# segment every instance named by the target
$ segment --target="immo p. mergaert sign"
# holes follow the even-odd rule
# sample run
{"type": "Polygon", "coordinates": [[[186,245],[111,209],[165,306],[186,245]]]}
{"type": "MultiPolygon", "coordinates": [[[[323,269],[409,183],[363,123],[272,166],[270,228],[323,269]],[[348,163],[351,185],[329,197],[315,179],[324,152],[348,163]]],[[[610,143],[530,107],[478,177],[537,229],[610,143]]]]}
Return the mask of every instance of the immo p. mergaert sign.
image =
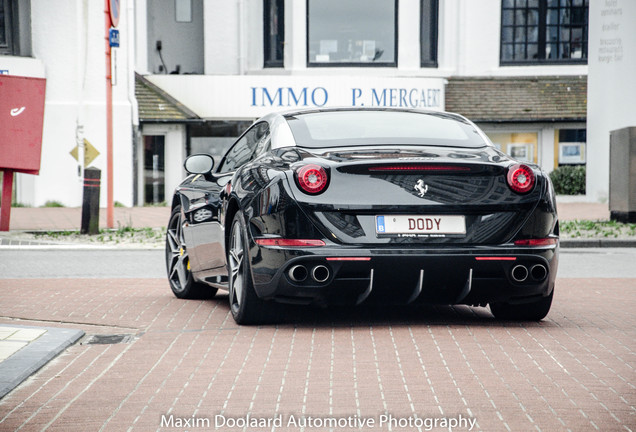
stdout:
{"type": "MultiPolygon", "coordinates": [[[[357,87],[350,88],[351,107],[384,107],[407,108],[425,108],[440,109],[441,90],[434,88],[423,88],[419,87],[405,88],[377,88],[373,87],[365,89],[357,87]]],[[[329,101],[329,91],[324,87],[316,87],[312,88],[306,87],[299,88],[287,87],[270,88],[266,87],[251,87],[251,107],[325,107],[329,101]]]]}
{"type": "Polygon", "coordinates": [[[444,110],[444,78],[382,77],[302,76],[229,76],[156,75],[147,77],[153,82],[203,118],[256,118],[273,111],[288,110],[296,108],[353,107],[406,108],[444,110]]]}

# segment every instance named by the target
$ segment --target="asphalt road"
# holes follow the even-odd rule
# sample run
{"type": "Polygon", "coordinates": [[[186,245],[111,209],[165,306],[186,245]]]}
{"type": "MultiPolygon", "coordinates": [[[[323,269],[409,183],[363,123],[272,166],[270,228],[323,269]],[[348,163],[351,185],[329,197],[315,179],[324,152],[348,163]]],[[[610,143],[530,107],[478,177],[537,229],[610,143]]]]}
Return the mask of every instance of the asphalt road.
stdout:
{"type": "MultiPolygon", "coordinates": [[[[0,278],[166,278],[163,250],[94,250],[9,248],[0,250],[0,278]]],[[[628,248],[596,248],[594,249],[561,249],[558,278],[636,278],[636,249],[628,248]]]]}
{"type": "Polygon", "coordinates": [[[104,250],[88,249],[84,250],[70,249],[53,249],[7,248],[0,251],[0,278],[137,278],[166,278],[166,270],[163,250],[104,250]]]}

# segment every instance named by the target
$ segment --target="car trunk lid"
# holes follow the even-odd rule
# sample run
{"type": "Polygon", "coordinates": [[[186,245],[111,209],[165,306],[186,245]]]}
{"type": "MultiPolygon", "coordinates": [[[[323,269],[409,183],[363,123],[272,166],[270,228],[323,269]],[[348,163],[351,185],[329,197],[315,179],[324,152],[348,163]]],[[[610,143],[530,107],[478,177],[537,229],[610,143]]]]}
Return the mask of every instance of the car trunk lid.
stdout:
{"type": "Polygon", "coordinates": [[[321,195],[308,195],[297,189],[294,194],[305,211],[330,237],[347,244],[435,243],[472,244],[496,244],[506,241],[519,229],[526,217],[536,205],[541,194],[542,185],[540,180],[530,193],[521,195],[511,190],[506,181],[506,175],[511,161],[492,147],[478,149],[436,148],[397,150],[383,148],[370,151],[340,150],[336,153],[306,154],[302,163],[315,163],[329,169],[329,185],[321,195]]]}

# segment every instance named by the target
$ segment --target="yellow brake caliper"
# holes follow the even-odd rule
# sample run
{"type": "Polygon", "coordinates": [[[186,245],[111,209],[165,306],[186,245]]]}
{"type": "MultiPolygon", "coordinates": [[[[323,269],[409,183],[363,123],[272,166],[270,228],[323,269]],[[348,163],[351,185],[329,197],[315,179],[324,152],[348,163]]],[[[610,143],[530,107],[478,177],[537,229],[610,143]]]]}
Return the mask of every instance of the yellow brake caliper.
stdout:
{"type": "MultiPolygon", "coordinates": [[[[182,248],[184,247],[180,247],[180,256],[183,256],[185,252],[186,251],[182,248]]],[[[187,270],[190,271],[191,269],[190,263],[188,258],[187,265],[187,270]]]]}

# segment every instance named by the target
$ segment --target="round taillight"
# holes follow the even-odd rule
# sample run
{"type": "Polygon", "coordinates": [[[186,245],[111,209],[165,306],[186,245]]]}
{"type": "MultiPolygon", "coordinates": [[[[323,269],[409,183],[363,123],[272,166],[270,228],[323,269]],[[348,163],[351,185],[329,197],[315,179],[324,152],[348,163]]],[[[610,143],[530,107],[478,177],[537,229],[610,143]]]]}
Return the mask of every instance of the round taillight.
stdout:
{"type": "Polygon", "coordinates": [[[326,170],[321,166],[313,164],[305,165],[296,170],[296,177],[301,190],[309,194],[318,194],[326,189],[328,182],[328,178],[326,170]]]}
{"type": "Polygon", "coordinates": [[[533,189],[535,182],[535,176],[531,168],[522,164],[516,164],[508,169],[507,180],[508,184],[512,190],[518,193],[528,193],[533,189]]]}

